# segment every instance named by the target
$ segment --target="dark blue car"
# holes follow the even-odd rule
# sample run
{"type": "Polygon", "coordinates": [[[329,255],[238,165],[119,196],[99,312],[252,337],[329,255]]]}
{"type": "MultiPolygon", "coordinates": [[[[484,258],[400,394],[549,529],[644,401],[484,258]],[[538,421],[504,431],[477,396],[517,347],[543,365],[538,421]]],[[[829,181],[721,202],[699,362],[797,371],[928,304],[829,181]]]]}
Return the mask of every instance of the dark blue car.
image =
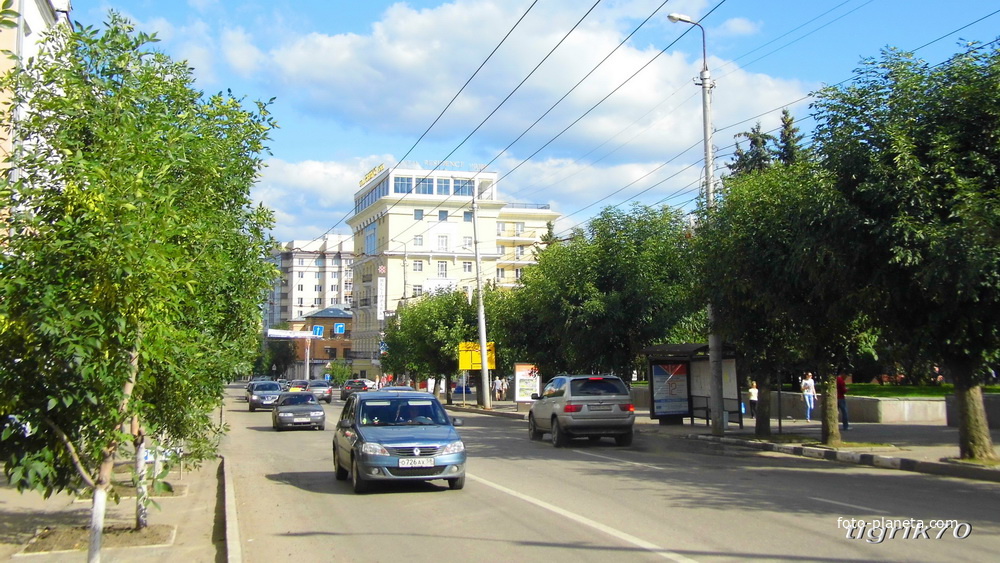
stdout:
{"type": "Polygon", "coordinates": [[[428,393],[400,391],[374,391],[351,394],[338,421],[333,440],[333,452],[335,475],[338,480],[345,480],[350,476],[355,493],[366,492],[375,481],[445,479],[452,490],[464,488],[466,456],[465,447],[455,427],[461,425],[461,420],[449,417],[436,397],[428,393]]]}

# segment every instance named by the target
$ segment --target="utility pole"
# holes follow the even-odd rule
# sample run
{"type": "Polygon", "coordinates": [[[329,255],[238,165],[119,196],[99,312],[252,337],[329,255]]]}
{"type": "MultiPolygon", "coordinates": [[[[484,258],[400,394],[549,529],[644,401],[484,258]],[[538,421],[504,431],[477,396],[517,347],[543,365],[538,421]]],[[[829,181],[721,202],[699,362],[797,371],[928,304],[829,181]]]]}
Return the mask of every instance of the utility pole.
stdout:
{"type": "Polygon", "coordinates": [[[482,280],[482,268],[478,234],[478,206],[477,197],[478,187],[473,184],[472,209],[473,243],[476,266],[476,283],[478,298],[477,304],[478,326],[480,346],[481,374],[480,388],[481,406],[487,409],[493,408],[491,399],[487,349],[487,341],[482,280]]]}

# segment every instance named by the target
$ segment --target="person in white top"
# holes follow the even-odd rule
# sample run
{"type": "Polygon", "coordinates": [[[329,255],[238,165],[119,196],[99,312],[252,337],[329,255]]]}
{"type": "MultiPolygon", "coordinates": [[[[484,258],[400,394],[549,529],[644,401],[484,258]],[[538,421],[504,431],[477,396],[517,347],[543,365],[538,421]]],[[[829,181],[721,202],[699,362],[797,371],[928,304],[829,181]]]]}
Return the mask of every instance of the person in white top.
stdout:
{"type": "Polygon", "coordinates": [[[815,405],[816,391],[812,373],[806,372],[801,384],[801,388],[805,404],[805,418],[807,422],[811,422],[811,415],[815,405]]]}
{"type": "Polygon", "coordinates": [[[756,382],[751,382],[751,386],[748,392],[749,397],[748,398],[750,413],[751,418],[756,418],[756,412],[758,401],[758,390],[756,382]]]}

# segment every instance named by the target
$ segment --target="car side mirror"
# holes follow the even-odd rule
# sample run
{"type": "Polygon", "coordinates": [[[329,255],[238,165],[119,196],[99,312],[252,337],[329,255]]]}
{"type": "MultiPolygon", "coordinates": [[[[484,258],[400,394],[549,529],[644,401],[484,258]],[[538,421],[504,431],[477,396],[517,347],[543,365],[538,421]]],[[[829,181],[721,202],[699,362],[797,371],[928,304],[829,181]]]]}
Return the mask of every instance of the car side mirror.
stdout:
{"type": "Polygon", "coordinates": [[[537,400],[541,398],[540,397],[538,393],[532,393],[530,398],[533,400],[537,400]]]}
{"type": "Polygon", "coordinates": [[[347,419],[342,419],[337,422],[337,427],[345,429],[350,428],[353,426],[352,421],[347,419]]]}
{"type": "Polygon", "coordinates": [[[455,417],[451,417],[451,421],[453,426],[459,427],[463,425],[463,419],[455,417]]]}

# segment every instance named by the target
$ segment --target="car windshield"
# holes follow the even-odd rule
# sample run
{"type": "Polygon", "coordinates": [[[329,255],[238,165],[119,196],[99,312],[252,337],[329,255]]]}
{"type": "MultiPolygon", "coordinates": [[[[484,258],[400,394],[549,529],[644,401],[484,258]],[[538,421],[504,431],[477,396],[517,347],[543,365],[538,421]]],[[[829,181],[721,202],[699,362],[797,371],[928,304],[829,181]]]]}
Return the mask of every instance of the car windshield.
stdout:
{"type": "Polygon", "coordinates": [[[448,417],[438,402],[431,398],[402,398],[400,399],[373,399],[361,402],[359,410],[361,426],[421,425],[449,425],[448,417]]]}
{"type": "Polygon", "coordinates": [[[284,406],[289,405],[294,405],[313,404],[318,405],[318,403],[314,396],[310,394],[306,395],[307,394],[300,395],[296,394],[294,395],[287,395],[281,398],[280,405],[284,406]]]}
{"type": "Polygon", "coordinates": [[[628,391],[622,381],[616,378],[606,378],[594,377],[596,378],[578,379],[571,380],[571,395],[576,396],[622,395],[627,395],[628,391]]]}
{"type": "Polygon", "coordinates": [[[304,387],[308,385],[308,382],[304,380],[294,380],[290,382],[291,387],[292,386],[300,387],[304,387]]]}
{"type": "Polygon", "coordinates": [[[277,383],[273,382],[259,382],[254,387],[254,392],[275,391],[280,391],[280,387],[277,383]]]}
{"type": "Polygon", "coordinates": [[[314,381],[309,383],[309,387],[313,388],[322,387],[327,387],[331,386],[325,381],[314,381]]]}

